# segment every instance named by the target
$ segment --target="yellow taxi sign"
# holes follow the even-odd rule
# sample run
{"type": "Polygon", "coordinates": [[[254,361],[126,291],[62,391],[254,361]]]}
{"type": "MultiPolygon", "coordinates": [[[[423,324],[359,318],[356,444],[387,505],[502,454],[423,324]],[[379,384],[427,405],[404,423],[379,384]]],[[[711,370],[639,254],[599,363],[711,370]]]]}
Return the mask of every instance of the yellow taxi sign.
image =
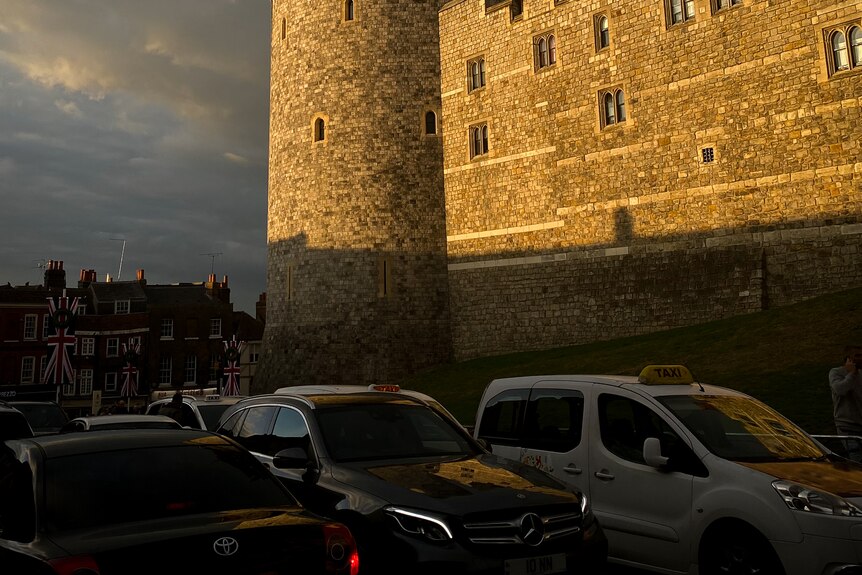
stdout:
{"type": "Polygon", "coordinates": [[[373,384],[368,387],[369,391],[392,392],[400,392],[400,386],[396,384],[373,384]]]}
{"type": "Polygon", "coordinates": [[[650,385],[679,385],[694,384],[694,379],[688,368],[682,365],[649,365],[642,370],[638,379],[639,383],[650,385]]]}

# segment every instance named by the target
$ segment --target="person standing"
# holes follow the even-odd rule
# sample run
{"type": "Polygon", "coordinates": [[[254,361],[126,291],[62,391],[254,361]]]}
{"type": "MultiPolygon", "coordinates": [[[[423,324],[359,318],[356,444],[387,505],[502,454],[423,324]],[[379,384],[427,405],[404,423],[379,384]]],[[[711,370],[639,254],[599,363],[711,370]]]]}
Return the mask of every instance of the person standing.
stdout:
{"type": "Polygon", "coordinates": [[[181,392],[176,392],[169,403],[162,405],[162,406],[158,413],[161,415],[165,415],[172,418],[181,425],[185,425],[185,414],[183,402],[183,396],[181,392]]]}
{"type": "Polygon", "coordinates": [[[845,360],[843,365],[833,368],[829,372],[829,381],[831,389],[833,404],[833,417],[838,434],[862,436],[862,376],[859,369],[862,364],[862,346],[847,346],[845,350],[845,360]]]}

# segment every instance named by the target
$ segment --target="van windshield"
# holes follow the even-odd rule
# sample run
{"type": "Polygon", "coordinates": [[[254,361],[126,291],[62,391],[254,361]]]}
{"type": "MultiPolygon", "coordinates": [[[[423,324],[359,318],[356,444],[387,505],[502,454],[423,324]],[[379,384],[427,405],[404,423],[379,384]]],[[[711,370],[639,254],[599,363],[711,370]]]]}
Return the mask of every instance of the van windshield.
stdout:
{"type": "Polygon", "coordinates": [[[674,413],[679,420],[715,455],[729,460],[750,462],[771,461],[806,460],[822,458],[826,455],[800,428],[766,405],[752,398],[737,396],[697,396],[686,395],[659,397],[659,401],[674,413]]]}

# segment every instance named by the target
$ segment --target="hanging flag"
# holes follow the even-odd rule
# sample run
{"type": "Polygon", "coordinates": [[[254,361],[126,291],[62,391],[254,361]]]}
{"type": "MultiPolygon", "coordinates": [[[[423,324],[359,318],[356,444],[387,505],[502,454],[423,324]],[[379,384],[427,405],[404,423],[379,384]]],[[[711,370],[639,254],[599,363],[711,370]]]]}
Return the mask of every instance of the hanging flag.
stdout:
{"type": "Polygon", "coordinates": [[[50,335],[46,338],[49,349],[49,357],[43,377],[43,383],[59,386],[74,383],[74,371],[71,360],[71,356],[74,352],[76,341],[73,324],[79,303],[79,298],[67,298],[65,289],[62,296],[47,298],[50,318],[49,323],[50,335]]]}
{"type": "Polygon", "coordinates": [[[225,364],[224,372],[226,380],[222,395],[227,396],[236,396],[240,395],[240,369],[239,365],[240,355],[245,344],[243,341],[237,342],[235,334],[230,341],[224,341],[226,363],[225,364]]]}
{"type": "Polygon", "coordinates": [[[128,345],[122,343],[122,351],[125,364],[122,370],[123,376],[123,382],[120,393],[121,397],[127,397],[131,398],[137,396],[137,376],[138,370],[136,366],[140,352],[140,343],[136,342],[128,345]]]}

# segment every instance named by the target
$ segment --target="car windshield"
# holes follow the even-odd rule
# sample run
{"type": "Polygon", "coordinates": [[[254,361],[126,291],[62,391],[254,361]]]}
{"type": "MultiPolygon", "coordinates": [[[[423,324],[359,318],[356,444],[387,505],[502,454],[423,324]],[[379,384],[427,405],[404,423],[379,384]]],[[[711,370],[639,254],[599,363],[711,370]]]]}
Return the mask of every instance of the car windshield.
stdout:
{"type": "Polygon", "coordinates": [[[818,459],[826,455],[801,429],[774,410],[752,398],[740,396],[697,396],[685,395],[658,398],[711,452],[723,458],[736,461],[778,461],[818,459]]]}
{"type": "Polygon", "coordinates": [[[57,430],[66,423],[68,419],[64,411],[59,405],[51,403],[42,404],[38,403],[29,404],[25,403],[13,404],[15,408],[22,412],[26,417],[34,431],[53,430],[57,430]]]}
{"type": "Polygon", "coordinates": [[[339,462],[343,462],[442,456],[462,456],[473,452],[471,444],[452,424],[427,407],[413,404],[392,402],[388,403],[365,403],[314,410],[330,457],[339,462]]]}
{"type": "Polygon", "coordinates": [[[271,473],[249,454],[232,446],[199,444],[131,449],[66,456],[48,459],[45,467],[46,497],[45,512],[46,530],[55,532],[182,515],[284,505],[296,505],[295,501],[281,486],[271,473]]]}

